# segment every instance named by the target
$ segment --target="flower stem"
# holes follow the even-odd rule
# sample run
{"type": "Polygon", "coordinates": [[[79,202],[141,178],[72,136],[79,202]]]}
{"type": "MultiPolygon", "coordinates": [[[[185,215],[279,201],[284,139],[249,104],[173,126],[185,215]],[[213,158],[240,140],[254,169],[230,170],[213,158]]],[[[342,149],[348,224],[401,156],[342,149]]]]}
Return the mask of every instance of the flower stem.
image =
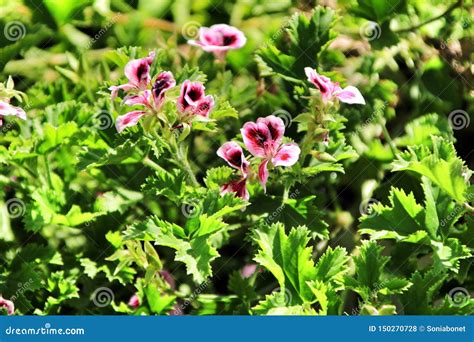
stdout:
{"type": "Polygon", "coordinates": [[[142,162],[143,164],[144,165],[149,167],[159,172],[166,172],[164,173],[168,172],[159,165],[151,160],[150,158],[146,157],[145,157],[142,162]]]}
{"type": "Polygon", "coordinates": [[[183,170],[187,173],[191,181],[194,186],[199,186],[199,184],[193,172],[187,156],[187,154],[182,144],[179,144],[177,150],[177,154],[179,161],[181,161],[182,165],[181,165],[183,170]]]}
{"type": "Polygon", "coordinates": [[[47,156],[48,155],[45,155],[43,156],[45,167],[47,178],[48,184],[51,189],[53,188],[53,185],[51,175],[49,163],[47,156]]]}

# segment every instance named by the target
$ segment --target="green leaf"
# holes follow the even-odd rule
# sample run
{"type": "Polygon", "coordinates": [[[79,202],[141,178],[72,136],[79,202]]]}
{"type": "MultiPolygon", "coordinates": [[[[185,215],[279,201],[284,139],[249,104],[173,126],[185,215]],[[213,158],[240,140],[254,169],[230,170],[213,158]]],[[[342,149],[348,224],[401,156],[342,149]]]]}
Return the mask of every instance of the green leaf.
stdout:
{"type": "Polygon", "coordinates": [[[355,275],[352,277],[345,276],[345,283],[348,288],[351,288],[355,291],[360,294],[364,301],[368,301],[372,295],[380,290],[379,283],[380,285],[384,268],[390,257],[382,256],[383,247],[378,245],[375,241],[369,241],[365,240],[359,250],[359,255],[354,256],[353,260],[355,265],[355,275]]]}
{"type": "Polygon", "coordinates": [[[466,196],[472,171],[467,168],[462,160],[456,156],[456,152],[453,143],[440,137],[433,137],[433,151],[431,152],[428,147],[420,145],[408,148],[408,151],[399,155],[397,160],[392,163],[393,171],[410,170],[428,178],[441,189],[451,196],[455,200],[460,204],[466,203],[466,196]]]}
{"type": "Polygon", "coordinates": [[[424,230],[424,209],[421,205],[417,204],[413,194],[411,193],[407,195],[402,189],[392,188],[389,198],[391,206],[385,206],[380,203],[376,203],[371,206],[372,212],[368,215],[362,216],[359,227],[369,229],[376,231],[386,230],[393,231],[401,235],[410,235],[420,230],[424,230]]]}
{"type": "Polygon", "coordinates": [[[357,5],[351,8],[351,11],[357,15],[366,19],[380,23],[392,18],[395,15],[404,13],[406,10],[406,0],[402,0],[395,3],[383,0],[357,0],[357,5]]]}
{"type": "Polygon", "coordinates": [[[178,225],[161,220],[156,217],[150,217],[147,221],[133,225],[127,230],[125,240],[135,239],[153,241],[156,245],[168,247],[175,250],[175,260],[184,263],[186,266],[188,274],[192,275],[195,282],[200,283],[213,274],[210,264],[213,260],[219,256],[218,252],[212,245],[209,236],[197,236],[191,239],[187,238],[183,229],[178,225]]]}
{"type": "Polygon", "coordinates": [[[302,13],[295,14],[289,21],[287,31],[289,42],[289,47],[283,51],[272,44],[268,44],[259,49],[257,53],[257,62],[259,65],[263,76],[267,76],[276,73],[285,80],[296,83],[301,83],[305,78],[304,67],[317,67],[320,53],[326,48],[335,36],[334,32],[331,29],[335,21],[335,12],[331,8],[318,6],[309,17],[302,13]]]}
{"type": "Polygon", "coordinates": [[[333,249],[330,246],[325,252],[319,259],[316,265],[316,278],[321,281],[325,283],[331,282],[335,282],[340,284],[343,280],[343,276],[348,270],[348,263],[349,259],[346,250],[339,246],[333,249]]]}
{"type": "Polygon", "coordinates": [[[265,226],[254,231],[253,239],[259,245],[259,251],[254,260],[271,272],[277,280],[283,293],[289,290],[292,304],[301,304],[312,300],[313,296],[312,292],[307,283],[315,278],[316,271],[312,257],[312,248],[306,247],[309,241],[309,230],[305,227],[301,227],[293,228],[287,236],[283,225],[276,223],[269,226],[265,226]]]}

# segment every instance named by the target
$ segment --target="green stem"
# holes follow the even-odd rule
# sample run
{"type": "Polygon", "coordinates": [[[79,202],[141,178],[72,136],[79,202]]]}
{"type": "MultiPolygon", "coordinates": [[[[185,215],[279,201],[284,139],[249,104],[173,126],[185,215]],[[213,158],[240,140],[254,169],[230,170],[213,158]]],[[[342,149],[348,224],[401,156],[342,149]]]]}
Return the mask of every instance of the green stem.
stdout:
{"type": "Polygon", "coordinates": [[[183,144],[179,144],[177,149],[177,153],[178,159],[183,164],[181,165],[183,170],[187,173],[191,181],[194,186],[199,186],[199,184],[192,170],[191,166],[187,157],[187,153],[185,152],[183,144]]]}
{"type": "Polygon", "coordinates": [[[398,151],[387,129],[385,123],[382,118],[381,116],[380,119],[380,124],[381,124],[384,136],[388,143],[392,153],[393,153],[394,157],[395,157],[398,152],[398,151]]]}
{"type": "Polygon", "coordinates": [[[166,173],[167,171],[159,165],[151,160],[150,158],[146,157],[142,160],[143,165],[147,166],[159,172],[162,172],[166,173]]]}
{"type": "Polygon", "coordinates": [[[53,188],[53,185],[51,175],[49,163],[47,156],[48,155],[44,155],[43,158],[45,166],[47,177],[48,184],[51,189],[53,188]]]}
{"type": "Polygon", "coordinates": [[[463,0],[458,0],[458,1],[450,6],[446,11],[439,15],[423,22],[419,24],[403,29],[393,31],[396,33],[409,32],[417,29],[430,23],[440,19],[448,14],[459,6],[463,4],[463,0]]]}

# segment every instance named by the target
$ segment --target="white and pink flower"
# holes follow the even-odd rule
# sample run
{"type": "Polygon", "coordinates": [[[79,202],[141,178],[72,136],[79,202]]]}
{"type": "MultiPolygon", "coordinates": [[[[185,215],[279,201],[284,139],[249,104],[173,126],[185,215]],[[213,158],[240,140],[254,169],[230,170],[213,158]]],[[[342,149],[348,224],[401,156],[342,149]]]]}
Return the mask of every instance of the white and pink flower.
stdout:
{"type": "Polygon", "coordinates": [[[360,92],[356,87],[352,86],[348,86],[344,88],[341,88],[338,82],[332,82],[331,79],[325,76],[318,74],[316,70],[309,67],[305,67],[305,72],[309,82],[310,82],[320,91],[323,101],[326,102],[334,98],[338,98],[342,102],[350,104],[365,104],[365,100],[360,92]]]}
{"type": "Polygon", "coordinates": [[[227,52],[230,50],[238,49],[244,46],[247,40],[243,32],[232,26],[224,24],[217,24],[210,27],[201,27],[199,31],[199,40],[189,40],[188,44],[201,47],[205,51],[214,53],[217,58],[221,59],[225,58],[227,52]]]}
{"type": "Polygon", "coordinates": [[[7,101],[3,100],[5,101],[0,100],[0,126],[2,126],[3,122],[3,117],[6,116],[14,116],[19,118],[23,120],[26,120],[26,114],[24,110],[22,108],[13,106],[7,101]]]}
{"type": "Polygon", "coordinates": [[[140,305],[140,300],[137,294],[134,294],[129,300],[128,304],[131,308],[135,309],[139,307],[140,305]]]}
{"type": "Polygon", "coordinates": [[[235,193],[239,197],[245,200],[249,200],[249,193],[246,186],[246,180],[248,175],[250,163],[247,160],[241,147],[235,142],[230,141],[223,144],[217,151],[217,155],[222,158],[233,168],[241,171],[242,175],[239,180],[232,180],[222,185],[221,190],[221,194],[223,195],[227,193],[235,193]]]}
{"type": "Polygon", "coordinates": [[[238,170],[240,170],[245,177],[247,176],[250,163],[246,159],[242,149],[236,142],[227,142],[222,145],[217,151],[217,155],[222,158],[232,167],[238,170]]]}
{"type": "Polygon", "coordinates": [[[116,118],[116,128],[119,133],[128,127],[135,126],[143,116],[152,114],[160,111],[165,99],[165,95],[166,91],[174,87],[176,83],[172,73],[168,71],[164,71],[157,75],[153,83],[150,74],[150,66],[154,57],[153,51],[148,57],[133,60],[128,63],[125,68],[125,74],[129,82],[122,85],[110,87],[112,100],[118,95],[118,90],[123,90],[126,94],[123,100],[123,104],[130,106],[144,106],[145,108],[138,110],[133,110],[116,118]]]}
{"type": "Polygon", "coordinates": [[[113,100],[118,94],[119,90],[127,91],[136,90],[138,91],[146,89],[150,81],[150,67],[152,63],[155,56],[155,52],[151,52],[147,57],[139,59],[135,59],[128,62],[125,67],[124,70],[125,75],[128,79],[128,83],[117,86],[113,86],[109,87],[111,94],[113,100]]]}
{"type": "Polygon", "coordinates": [[[256,122],[246,122],[241,130],[244,143],[249,152],[254,156],[258,158],[262,158],[259,168],[258,175],[260,182],[264,189],[266,188],[266,183],[268,179],[268,164],[271,163],[274,167],[283,166],[287,167],[293,165],[298,161],[301,150],[296,143],[290,143],[282,144],[285,127],[284,122],[278,117],[272,115],[264,118],[258,118],[256,122]]]}
{"type": "Polygon", "coordinates": [[[15,310],[14,304],[12,301],[5,299],[0,295],[0,308],[5,308],[7,312],[8,315],[13,315],[15,310]]]}
{"type": "Polygon", "coordinates": [[[177,108],[180,113],[190,113],[195,115],[199,115],[203,117],[208,117],[210,112],[214,106],[214,98],[210,95],[205,96],[205,88],[203,84],[199,82],[191,82],[190,80],[186,80],[182,85],[180,90],[180,94],[177,103],[177,108]]]}

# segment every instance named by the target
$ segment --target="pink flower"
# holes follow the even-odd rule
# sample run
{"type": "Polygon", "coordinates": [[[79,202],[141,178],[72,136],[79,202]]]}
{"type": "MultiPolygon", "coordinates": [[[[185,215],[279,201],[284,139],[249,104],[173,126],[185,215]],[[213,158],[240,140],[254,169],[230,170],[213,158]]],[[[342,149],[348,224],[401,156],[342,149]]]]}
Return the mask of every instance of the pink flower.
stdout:
{"type": "Polygon", "coordinates": [[[2,308],[2,307],[6,309],[8,315],[12,315],[14,313],[15,309],[14,304],[12,301],[5,299],[0,295],[0,308],[2,308]]]}
{"type": "Polygon", "coordinates": [[[150,82],[150,66],[152,63],[155,56],[155,52],[151,52],[147,57],[139,59],[135,59],[128,62],[125,67],[124,70],[125,75],[128,79],[128,83],[122,85],[109,87],[111,94],[113,100],[117,95],[119,90],[121,89],[125,91],[136,90],[145,90],[150,82]]]}
{"type": "Polygon", "coordinates": [[[118,133],[122,132],[125,128],[136,125],[141,117],[158,112],[161,108],[164,102],[165,96],[165,92],[176,85],[176,82],[173,77],[172,73],[168,71],[164,71],[157,76],[151,90],[145,89],[138,93],[127,95],[124,99],[123,103],[128,106],[141,105],[146,107],[145,109],[132,111],[120,116],[116,120],[116,126],[118,133]]]}
{"type": "Polygon", "coordinates": [[[189,80],[185,80],[181,87],[180,94],[177,102],[177,106],[178,110],[182,113],[190,113],[204,117],[208,117],[208,116],[214,105],[214,101],[213,97],[209,95],[205,97],[205,88],[202,83],[198,82],[192,82],[189,80]]]}
{"type": "Polygon", "coordinates": [[[226,194],[227,193],[234,193],[237,195],[236,196],[248,201],[249,199],[249,194],[248,190],[246,186],[246,177],[244,177],[238,180],[233,180],[223,185],[222,186],[220,190],[222,195],[226,194]]]}
{"type": "Polygon", "coordinates": [[[246,159],[243,152],[242,148],[238,144],[234,142],[226,142],[217,150],[217,155],[222,158],[232,167],[242,172],[242,177],[238,180],[233,180],[221,186],[221,194],[223,195],[227,193],[235,193],[239,197],[245,200],[249,200],[249,194],[246,185],[246,181],[249,169],[250,164],[246,159]]]}
{"type": "Polygon", "coordinates": [[[128,303],[129,306],[134,309],[138,308],[140,305],[140,300],[137,294],[134,294],[130,299],[128,303]]]}
{"type": "Polygon", "coordinates": [[[265,189],[268,176],[268,162],[275,166],[292,166],[299,160],[300,149],[297,144],[293,143],[282,144],[282,141],[285,128],[283,121],[277,117],[272,115],[265,118],[258,118],[256,122],[249,122],[245,123],[241,131],[245,145],[252,155],[263,159],[260,165],[258,174],[260,182],[265,189]]]}
{"type": "Polygon", "coordinates": [[[209,27],[211,28],[203,27],[199,29],[199,40],[189,40],[188,44],[201,47],[205,52],[213,52],[217,58],[223,59],[225,56],[228,50],[238,49],[244,46],[246,42],[246,37],[241,31],[234,27],[224,24],[219,24],[209,27]]]}
{"type": "Polygon", "coordinates": [[[123,131],[125,128],[129,127],[134,126],[138,123],[139,119],[145,115],[147,115],[147,112],[142,110],[134,110],[118,117],[117,116],[116,123],[116,128],[119,133],[123,131]]]}
{"type": "Polygon", "coordinates": [[[221,146],[217,151],[217,155],[222,158],[232,167],[236,169],[241,171],[245,178],[247,176],[248,170],[250,163],[246,159],[243,152],[242,148],[238,144],[234,142],[227,142],[221,146]]]}
{"type": "Polygon", "coordinates": [[[338,82],[333,82],[327,77],[319,74],[313,69],[309,67],[305,67],[305,72],[308,78],[308,81],[314,84],[316,88],[320,91],[323,101],[326,102],[331,99],[335,97],[339,99],[342,102],[350,104],[365,104],[365,100],[360,92],[356,87],[352,86],[348,86],[344,88],[340,87],[338,82]]]}
{"type": "Polygon", "coordinates": [[[172,73],[168,71],[164,71],[159,74],[156,78],[154,83],[152,87],[152,92],[154,103],[155,110],[160,110],[162,105],[164,101],[165,92],[175,86],[176,82],[174,78],[172,73]]]}
{"type": "Polygon", "coordinates": [[[21,108],[10,105],[9,102],[0,100],[0,126],[2,126],[3,122],[3,120],[2,120],[4,116],[15,116],[23,120],[26,120],[26,115],[25,111],[21,108]]]}
{"type": "Polygon", "coordinates": [[[163,270],[159,272],[159,273],[168,284],[169,284],[170,288],[174,290],[176,287],[175,281],[172,275],[167,270],[163,270]]]}
{"type": "Polygon", "coordinates": [[[252,276],[256,271],[257,269],[257,265],[255,264],[248,264],[244,266],[241,271],[241,274],[243,278],[248,278],[252,276]]]}

